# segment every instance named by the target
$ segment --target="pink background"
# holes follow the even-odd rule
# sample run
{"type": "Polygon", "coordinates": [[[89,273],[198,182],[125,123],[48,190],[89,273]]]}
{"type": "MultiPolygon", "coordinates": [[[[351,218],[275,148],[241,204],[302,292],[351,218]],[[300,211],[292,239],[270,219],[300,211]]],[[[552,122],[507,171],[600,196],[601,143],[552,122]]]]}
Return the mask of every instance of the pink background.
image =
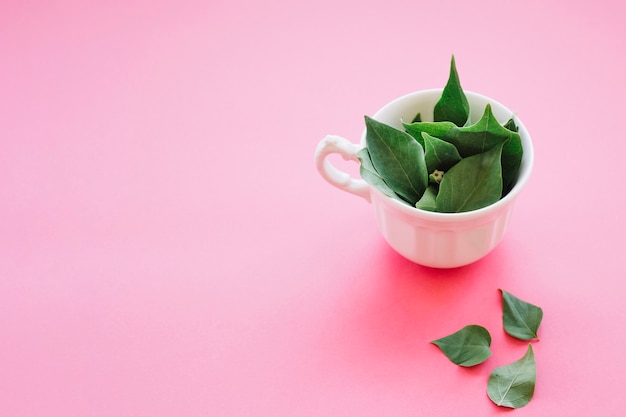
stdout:
{"type": "Polygon", "coordinates": [[[626,331],[624,247],[624,184],[626,68],[626,10],[621,1],[341,1],[292,2],[132,0],[107,2],[5,1],[0,6],[0,416],[493,416],[507,414],[488,400],[485,385],[492,369],[522,357],[527,343],[512,340],[502,332],[499,287],[543,307],[545,316],[535,348],[538,377],[535,398],[515,416],[623,416],[626,331]],[[433,270],[409,263],[390,249],[376,230],[372,206],[325,183],[314,169],[313,154],[319,139],[332,132],[359,141],[364,117],[399,95],[445,84],[450,54],[455,53],[463,87],[492,97],[516,111],[534,138],[536,161],[533,177],[518,200],[509,231],[495,251],[476,264],[453,270],[433,270]],[[487,362],[469,370],[455,367],[429,342],[473,322],[491,330],[494,354],[487,362]]]}

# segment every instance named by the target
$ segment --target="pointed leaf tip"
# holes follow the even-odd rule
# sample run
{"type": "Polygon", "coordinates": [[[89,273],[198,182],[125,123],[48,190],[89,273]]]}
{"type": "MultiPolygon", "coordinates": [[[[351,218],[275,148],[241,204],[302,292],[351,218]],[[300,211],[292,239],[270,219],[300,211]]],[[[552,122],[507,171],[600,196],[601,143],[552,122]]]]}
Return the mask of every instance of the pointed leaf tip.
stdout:
{"type": "Polygon", "coordinates": [[[468,119],[469,115],[469,103],[461,86],[456,66],[454,55],[452,55],[450,66],[450,71],[448,80],[442,92],[441,97],[434,107],[434,121],[450,121],[459,126],[463,126],[468,119]]]}

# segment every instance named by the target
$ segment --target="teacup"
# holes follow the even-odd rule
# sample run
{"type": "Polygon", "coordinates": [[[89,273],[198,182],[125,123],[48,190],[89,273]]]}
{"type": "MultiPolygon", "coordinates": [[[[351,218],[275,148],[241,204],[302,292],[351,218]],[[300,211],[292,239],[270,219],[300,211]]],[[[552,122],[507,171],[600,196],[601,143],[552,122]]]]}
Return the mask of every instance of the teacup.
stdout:
{"type": "MultiPolygon", "coordinates": [[[[338,188],[361,197],[373,203],[379,230],[392,248],[406,258],[420,265],[438,268],[450,268],[464,266],[481,259],[494,249],[503,237],[511,217],[515,200],[528,181],[532,170],[534,156],[531,138],[523,123],[515,116],[523,148],[523,156],[517,181],[511,191],[498,201],[486,207],[477,210],[459,213],[439,213],[418,209],[396,199],[387,196],[360,178],[355,178],[333,166],[328,158],[329,154],[340,154],[344,159],[359,161],[356,155],[366,144],[365,130],[358,145],[340,136],[330,135],[321,140],[316,150],[315,160],[318,171],[326,181],[338,188]]],[[[402,122],[412,120],[418,112],[424,121],[432,120],[434,107],[441,95],[441,88],[416,92],[397,98],[380,109],[372,118],[402,130],[402,122]]],[[[470,120],[472,124],[480,119],[486,105],[490,103],[494,115],[502,124],[514,116],[513,112],[498,102],[482,95],[465,91],[470,107],[470,120]]]]}

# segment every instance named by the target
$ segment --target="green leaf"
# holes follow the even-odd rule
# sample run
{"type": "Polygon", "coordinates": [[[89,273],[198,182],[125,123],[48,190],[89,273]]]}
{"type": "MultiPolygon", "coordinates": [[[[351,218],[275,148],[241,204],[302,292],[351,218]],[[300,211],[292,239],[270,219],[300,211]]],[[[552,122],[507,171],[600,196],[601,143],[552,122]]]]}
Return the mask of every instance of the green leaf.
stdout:
{"type": "Polygon", "coordinates": [[[529,345],[525,355],[519,360],[508,365],[499,367],[494,370],[489,377],[487,390],[489,398],[498,406],[513,408],[519,408],[528,404],[532,398],[534,393],[536,380],[536,364],[532,347],[533,346],[529,345]]]}
{"type": "Polygon", "coordinates": [[[522,300],[511,294],[501,289],[503,302],[503,325],[506,333],[513,337],[523,340],[528,340],[537,339],[537,333],[543,317],[543,310],[539,307],[522,300]]]}
{"type": "Polygon", "coordinates": [[[505,144],[502,150],[503,188],[503,195],[507,193],[513,186],[517,178],[522,159],[523,151],[520,137],[518,133],[503,126],[499,123],[493,114],[490,104],[487,104],[480,120],[474,124],[466,127],[459,127],[451,129],[442,136],[434,135],[440,138],[455,145],[462,157],[466,157],[484,152],[499,144],[505,144]]]}
{"type": "Polygon", "coordinates": [[[446,133],[452,129],[457,127],[454,123],[445,121],[441,122],[415,122],[410,124],[404,123],[403,125],[406,131],[413,137],[424,147],[425,147],[424,141],[421,133],[425,133],[438,138],[444,137],[446,133]]]}
{"type": "Polygon", "coordinates": [[[519,131],[519,127],[516,124],[513,117],[512,116],[504,125],[504,127],[513,132],[517,132],[519,131]]]}
{"type": "Polygon", "coordinates": [[[519,172],[523,155],[523,150],[520,135],[516,133],[504,144],[502,155],[503,179],[503,196],[507,194],[513,187],[518,177],[519,172]]]}
{"type": "Polygon", "coordinates": [[[363,179],[364,180],[379,190],[384,194],[393,198],[399,198],[385,182],[373,166],[369,152],[367,148],[363,148],[356,154],[360,161],[360,174],[363,179]]]}
{"type": "Polygon", "coordinates": [[[469,114],[469,104],[461,86],[458,74],[456,68],[454,56],[452,56],[451,60],[449,77],[447,83],[442,92],[442,96],[436,104],[434,108],[434,121],[450,121],[459,126],[463,126],[467,121],[469,114]]]}
{"type": "Polygon", "coordinates": [[[387,185],[404,200],[413,206],[420,199],[428,185],[428,175],[424,158],[424,150],[416,140],[409,134],[365,116],[366,130],[366,141],[373,166],[387,185]]]}
{"type": "Polygon", "coordinates": [[[426,190],[420,200],[416,204],[416,208],[428,211],[436,211],[436,199],[438,190],[438,186],[434,185],[430,185],[426,190]]]}
{"type": "Polygon", "coordinates": [[[476,325],[469,325],[448,336],[435,340],[431,342],[439,347],[446,357],[447,357],[455,364],[466,367],[477,365],[485,361],[492,353],[489,347],[491,343],[491,337],[488,331],[484,327],[476,325]]]}
{"type": "Polygon", "coordinates": [[[422,136],[425,146],[425,160],[428,172],[431,173],[436,170],[446,171],[462,159],[455,146],[449,143],[423,132],[422,136]]]}
{"type": "Polygon", "coordinates": [[[417,113],[415,117],[414,117],[412,121],[413,123],[417,122],[421,122],[422,121],[421,118],[421,113],[417,113]]]}
{"type": "Polygon", "coordinates": [[[464,158],[443,175],[437,199],[437,212],[464,212],[479,209],[494,203],[500,199],[502,194],[502,169],[500,161],[501,157],[502,145],[498,145],[483,153],[464,158]]]}
{"type": "Polygon", "coordinates": [[[456,146],[462,158],[484,152],[499,144],[503,144],[517,133],[509,130],[499,123],[493,114],[490,104],[487,104],[480,120],[470,126],[464,127],[456,127],[449,130],[442,136],[434,135],[456,146]]]}

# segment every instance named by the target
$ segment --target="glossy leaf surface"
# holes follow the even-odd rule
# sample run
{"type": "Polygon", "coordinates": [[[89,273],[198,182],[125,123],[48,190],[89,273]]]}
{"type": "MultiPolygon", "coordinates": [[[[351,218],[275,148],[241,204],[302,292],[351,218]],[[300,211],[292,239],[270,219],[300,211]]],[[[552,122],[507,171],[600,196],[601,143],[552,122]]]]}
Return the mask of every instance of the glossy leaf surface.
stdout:
{"type": "Polygon", "coordinates": [[[488,331],[484,327],[476,325],[469,325],[456,332],[448,336],[432,341],[433,344],[437,345],[448,359],[458,365],[467,367],[476,365],[485,361],[492,353],[490,349],[491,341],[491,337],[488,331]]]}
{"type": "Polygon", "coordinates": [[[513,337],[523,340],[531,340],[537,338],[538,329],[541,323],[543,316],[543,310],[539,307],[529,303],[501,289],[503,304],[503,326],[507,334],[513,337]]]}
{"type": "Polygon", "coordinates": [[[525,354],[521,359],[510,364],[496,368],[489,377],[487,390],[489,398],[498,406],[513,408],[519,408],[528,404],[532,398],[534,394],[536,379],[536,364],[533,350],[530,344],[525,354]]]}

